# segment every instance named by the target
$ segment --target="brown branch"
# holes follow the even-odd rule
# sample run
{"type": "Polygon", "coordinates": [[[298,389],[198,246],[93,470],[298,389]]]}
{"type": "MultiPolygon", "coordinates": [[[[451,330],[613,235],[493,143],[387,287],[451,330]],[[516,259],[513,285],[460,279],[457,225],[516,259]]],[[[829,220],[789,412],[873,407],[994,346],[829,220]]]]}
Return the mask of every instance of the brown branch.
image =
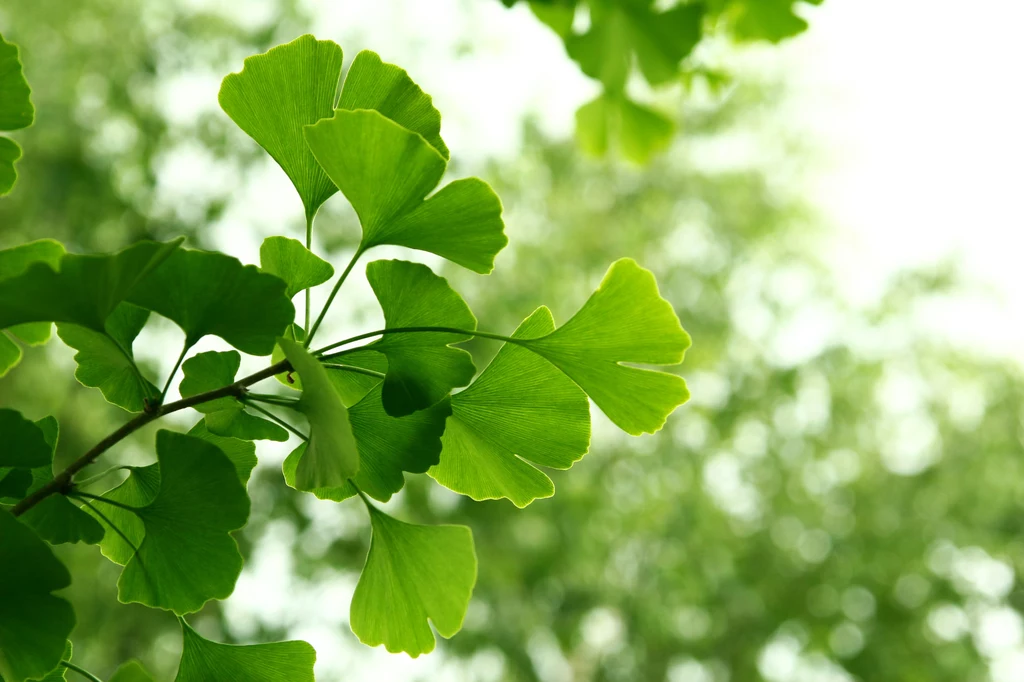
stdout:
{"type": "Polygon", "coordinates": [[[230,396],[240,397],[248,386],[283,372],[292,370],[289,361],[283,360],[267,368],[226,386],[161,406],[155,409],[141,413],[102,440],[95,446],[76,460],[50,482],[18,503],[12,510],[15,517],[24,513],[52,494],[65,494],[70,491],[73,476],[92,463],[102,454],[128,436],[149,423],[165,415],[203,403],[230,396]]]}

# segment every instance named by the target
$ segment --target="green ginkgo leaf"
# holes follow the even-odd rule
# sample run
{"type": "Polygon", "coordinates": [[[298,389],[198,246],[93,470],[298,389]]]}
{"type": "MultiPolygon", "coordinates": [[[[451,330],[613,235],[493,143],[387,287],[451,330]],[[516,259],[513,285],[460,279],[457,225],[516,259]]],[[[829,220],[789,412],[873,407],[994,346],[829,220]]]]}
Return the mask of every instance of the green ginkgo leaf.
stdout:
{"type": "Polygon", "coordinates": [[[8,373],[8,372],[19,364],[22,357],[22,351],[20,346],[8,336],[6,332],[0,332],[0,379],[8,373]]]}
{"type": "Polygon", "coordinates": [[[138,660],[129,660],[120,666],[109,680],[109,682],[155,682],[153,678],[138,660]]]}
{"type": "Polygon", "coordinates": [[[306,142],[323,168],[353,206],[361,222],[363,233],[360,250],[383,244],[404,246],[437,254],[476,272],[487,273],[492,270],[495,256],[508,243],[503,231],[501,201],[487,184],[476,178],[456,180],[427,199],[428,194],[437,187],[446,168],[446,159],[423,137],[376,111],[338,109],[333,116],[305,129],[306,142]]]}
{"type": "Polygon", "coordinates": [[[232,120],[270,154],[286,173],[295,187],[303,203],[307,218],[312,218],[320,207],[337,189],[320,167],[303,141],[303,127],[332,115],[343,59],[342,48],[332,41],[319,41],[310,35],[303,35],[295,40],[244,60],[243,69],[224,78],[218,98],[222,108],[232,120]]]}
{"type": "Polygon", "coordinates": [[[28,527],[18,521],[7,511],[0,509],[0,674],[6,682],[22,682],[43,677],[58,665],[65,651],[67,639],[75,624],[74,610],[66,600],[51,593],[69,587],[72,578],[64,565],[55,557],[51,548],[28,527]]]}
{"type": "Polygon", "coordinates": [[[3,436],[0,446],[0,467],[9,468],[35,468],[51,464],[51,449],[42,430],[33,422],[25,418],[15,410],[5,408],[0,410],[0,432],[3,436]]]}
{"type": "Polygon", "coordinates": [[[126,565],[118,582],[119,598],[124,603],[138,602],[152,607],[169,610],[181,615],[199,610],[208,600],[225,598],[231,594],[242,567],[242,558],[231,532],[244,526],[248,518],[250,503],[233,464],[217,446],[193,436],[160,430],[156,439],[160,481],[158,492],[150,503],[134,510],[145,528],[145,535],[138,551],[126,565]]]}
{"type": "Polygon", "coordinates": [[[405,128],[420,135],[445,159],[449,159],[449,151],[440,135],[441,117],[430,96],[423,92],[403,68],[382,61],[376,53],[365,49],[357,55],[346,76],[338,107],[347,110],[373,109],[405,128]]]}
{"type": "Polygon", "coordinates": [[[577,383],[615,424],[630,434],[653,433],[660,429],[671,412],[690,397],[685,381],[679,376],[622,364],[674,365],[682,362],[690,341],[670,303],[661,297],[654,276],[631,259],[621,259],[611,266],[600,286],[580,310],[566,323],[550,334],[533,340],[522,340],[520,344],[543,356],[577,383]]]}
{"type": "Polygon", "coordinates": [[[322,364],[314,358],[297,342],[282,338],[278,342],[295,371],[301,377],[303,389],[299,407],[309,421],[310,430],[308,446],[300,456],[295,466],[294,486],[301,490],[312,490],[342,486],[360,470],[359,452],[352,430],[349,412],[333,387],[322,364]]]}
{"type": "MultiPolygon", "coordinates": [[[[40,680],[40,682],[67,682],[66,672],[70,669],[59,663],[56,667],[40,680]]],[[[65,642],[65,649],[62,657],[62,661],[71,661],[73,656],[73,647],[71,641],[65,642]]],[[[0,677],[0,682],[3,682],[3,677],[0,677]]]]}
{"type": "MultiPolygon", "coordinates": [[[[340,502],[356,495],[359,490],[381,501],[387,501],[405,485],[404,472],[423,473],[439,461],[441,450],[441,436],[445,430],[445,421],[452,410],[447,399],[431,407],[401,418],[392,417],[385,412],[381,400],[381,389],[379,384],[349,408],[349,417],[359,453],[360,468],[353,480],[337,487],[320,487],[310,490],[316,497],[340,502]]],[[[296,468],[306,449],[306,444],[300,444],[283,463],[283,471],[287,485],[296,487],[296,468]]]]}
{"type": "Polygon", "coordinates": [[[0,251],[0,279],[9,279],[23,274],[31,265],[42,262],[48,264],[50,268],[55,270],[59,269],[62,258],[66,253],[63,245],[59,242],[49,239],[42,239],[0,251]]]}
{"type": "Polygon", "coordinates": [[[131,412],[142,412],[148,402],[160,397],[159,389],[144,376],[134,360],[133,342],[145,325],[149,317],[148,311],[128,303],[121,303],[106,320],[104,334],[78,325],[63,323],[58,324],[58,334],[65,343],[78,351],[75,356],[77,367],[75,375],[79,382],[86,386],[99,388],[107,401],[131,412]]]}
{"type": "Polygon", "coordinates": [[[144,467],[128,467],[129,475],[121,484],[103,494],[104,498],[120,504],[117,506],[96,502],[86,507],[86,511],[101,521],[104,526],[105,533],[100,545],[101,553],[113,562],[123,566],[131,560],[145,536],[145,526],[139,517],[129,508],[139,508],[150,504],[156,497],[160,488],[160,468],[158,462],[144,467]]]}
{"type": "Polygon", "coordinates": [[[372,389],[380,384],[388,369],[387,358],[379,352],[366,348],[362,348],[347,353],[341,358],[334,359],[325,365],[328,369],[328,375],[335,389],[341,396],[344,403],[348,406],[355,405],[372,389]],[[357,371],[345,370],[349,367],[359,370],[367,370],[367,374],[357,371]]]}
{"type": "Polygon", "coordinates": [[[653,155],[665,149],[672,140],[675,129],[674,123],[662,113],[633,101],[624,95],[607,92],[579,108],[576,115],[577,135],[581,147],[586,153],[599,157],[604,156],[615,141],[626,159],[641,164],[647,163],[653,155]]]}
{"type": "MultiPolygon", "coordinates": [[[[520,508],[536,499],[554,495],[554,485],[548,477],[530,463],[558,469],[568,469],[588,451],[590,436],[589,404],[585,394],[571,380],[541,357],[520,346],[505,344],[491,363],[467,389],[454,395],[451,400],[452,412],[444,432],[440,463],[430,469],[430,475],[442,485],[478,500],[506,497],[520,508]]],[[[555,328],[550,311],[543,306],[526,319],[513,334],[513,338],[535,338],[551,333],[555,328]]]]}
{"type": "Polygon", "coordinates": [[[294,319],[294,307],[286,294],[284,281],[272,275],[260,272],[255,266],[243,264],[236,259],[220,253],[181,249],[141,282],[132,292],[129,301],[158,313],[177,323],[186,334],[186,345],[190,347],[206,335],[217,335],[241,351],[254,355],[271,355],[276,339],[294,319]]]}
{"type": "MultiPolygon", "coordinates": [[[[16,45],[5,41],[0,35],[0,131],[12,131],[22,129],[31,125],[34,119],[34,109],[30,97],[31,91],[23,73],[23,69],[16,45]]],[[[0,195],[8,194],[18,177],[13,163],[21,157],[21,149],[14,141],[0,136],[0,195]]]]}
{"type": "Polygon", "coordinates": [[[221,436],[210,431],[206,423],[206,419],[202,419],[189,430],[187,434],[202,439],[215,445],[225,454],[235,467],[239,479],[243,485],[247,484],[253,470],[258,462],[256,455],[256,447],[252,440],[221,436]]]}
{"type": "MultiPolygon", "coordinates": [[[[468,385],[476,372],[469,352],[448,345],[470,339],[468,334],[448,332],[397,332],[385,335],[368,347],[386,356],[388,365],[382,393],[384,409],[392,416],[404,416],[439,403],[453,388],[468,385]]],[[[367,277],[384,313],[387,329],[427,327],[446,327],[470,331],[476,329],[476,319],[463,299],[449,285],[446,279],[436,275],[425,265],[404,261],[372,261],[367,267],[367,277]]]]}
{"type": "Polygon", "coordinates": [[[105,332],[104,323],[117,306],[178,248],[181,239],[165,243],[142,241],[115,254],[93,255],[64,254],[55,270],[50,261],[34,262],[17,276],[0,279],[0,329],[28,322],[63,322],[77,324],[101,333],[105,332]]]}
{"type": "Polygon", "coordinates": [[[351,603],[350,622],[353,631],[363,643],[372,646],[383,644],[390,653],[404,652],[414,657],[433,650],[436,642],[427,619],[443,637],[450,638],[460,630],[476,580],[477,566],[472,534],[469,528],[462,526],[426,526],[409,524],[393,518],[367,503],[371,518],[372,536],[369,552],[351,603]]]}
{"type": "MultiPolygon", "coordinates": [[[[800,0],[742,0],[732,3],[731,13],[734,17],[733,26],[733,36],[740,41],[764,40],[774,43],[778,43],[785,39],[799,34],[807,29],[809,23],[795,12],[795,7],[800,0]]],[[[820,5],[822,0],[804,0],[809,4],[820,5]]]]}
{"type": "Polygon", "coordinates": [[[174,682],[208,682],[233,680],[249,682],[314,682],[314,668],[316,653],[312,646],[302,641],[293,641],[243,646],[226,645],[209,641],[202,637],[182,620],[183,648],[179,670],[174,682]]]}
{"type": "Polygon", "coordinates": [[[26,494],[33,481],[31,470],[27,469],[19,469],[0,467],[0,503],[4,503],[16,501],[22,499],[26,494]]]}
{"type": "Polygon", "coordinates": [[[299,241],[284,237],[274,236],[266,238],[260,248],[260,269],[285,281],[287,286],[286,295],[290,298],[300,292],[328,281],[334,274],[334,269],[330,264],[313,254],[299,241]]]}

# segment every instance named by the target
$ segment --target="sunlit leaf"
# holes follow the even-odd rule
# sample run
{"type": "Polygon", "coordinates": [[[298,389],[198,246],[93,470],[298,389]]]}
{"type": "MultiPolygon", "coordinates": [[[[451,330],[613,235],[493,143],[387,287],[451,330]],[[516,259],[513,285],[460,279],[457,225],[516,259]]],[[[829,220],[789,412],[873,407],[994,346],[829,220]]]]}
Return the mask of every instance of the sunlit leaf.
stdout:
{"type": "Polygon", "coordinates": [[[219,101],[222,108],[234,122],[270,154],[290,178],[303,203],[307,217],[312,217],[318,209],[337,189],[312,156],[303,139],[303,126],[332,115],[343,59],[342,49],[333,41],[319,41],[310,35],[303,35],[295,40],[244,60],[243,71],[225,76],[220,89],[219,101]]]}
{"type": "Polygon", "coordinates": [[[142,665],[138,660],[129,660],[120,666],[109,680],[109,682],[155,682],[154,679],[142,665]]]}
{"type": "MultiPolygon", "coordinates": [[[[104,537],[100,544],[101,553],[113,562],[123,566],[131,560],[145,536],[145,526],[136,514],[119,506],[108,505],[97,501],[94,506],[106,520],[100,519],[105,531],[104,537]],[[117,534],[107,523],[107,519],[122,532],[117,534]],[[122,534],[130,541],[130,545],[122,538],[122,534]]],[[[103,494],[104,498],[135,508],[143,507],[151,503],[159,492],[160,482],[160,472],[159,463],[146,466],[128,468],[129,475],[121,484],[103,494]]],[[[99,517],[87,508],[90,514],[99,517]]]]}
{"type": "MultiPolygon", "coordinates": [[[[535,499],[550,496],[555,492],[552,481],[530,462],[557,469],[568,469],[588,451],[590,436],[589,404],[585,394],[567,377],[541,357],[522,347],[507,343],[490,364],[468,388],[451,397],[452,412],[443,435],[443,448],[439,464],[431,468],[430,475],[442,485],[478,500],[506,497],[519,507],[524,507],[535,499]]],[[[552,332],[555,328],[550,312],[542,307],[523,322],[512,336],[518,338],[536,338],[552,332]]]]}
{"type": "Polygon", "coordinates": [[[247,521],[250,504],[243,485],[239,481],[235,466],[218,447],[199,438],[164,430],[157,432],[156,444],[160,468],[160,488],[151,503],[136,510],[145,528],[145,535],[138,552],[126,565],[118,583],[120,601],[127,603],[138,602],[153,607],[170,610],[180,615],[199,610],[208,600],[225,598],[231,594],[242,567],[242,557],[230,532],[241,528],[247,521]]]}
{"type": "MultiPolygon", "coordinates": [[[[734,18],[732,27],[734,36],[741,41],[765,40],[774,43],[799,34],[807,29],[809,23],[796,13],[795,8],[800,0],[740,0],[732,4],[730,13],[734,18]]],[[[811,4],[820,5],[822,0],[803,0],[811,4]]]]}
{"type": "Polygon", "coordinates": [[[187,345],[193,345],[206,335],[217,335],[243,352],[255,355],[270,355],[276,339],[294,319],[294,309],[285,291],[286,285],[280,278],[259,271],[255,266],[243,264],[236,259],[220,253],[181,249],[141,282],[132,292],[129,301],[158,313],[175,322],[185,332],[187,345]]]}
{"type": "Polygon", "coordinates": [[[334,368],[329,368],[328,376],[332,384],[341,396],[344,403],[348,406],[358,403],[369,391],[382,382],[382,378],[376,375],[385,375],[388,368],[387,358],[379,352],[368,349],[359,349],[345,354],[342,358],[331,360],[330,364],[337,364],[367,370],[375,374],[371,375],[334,368]]]}
{"type": "Polygon", "coordinates": [[[671,120],[655,110],[637,103],[622,95],[606,93],[579,108],[576,115],[577,136],[582,149],[593,156],[604,156],[613,144],[617,143],[624,157],[633,162],[644,164],[655,154],[669,146],[676,126],[671,120]]]}
{"type": "Polygon", "coordinates": [[[654,276],[631,259],[621,259],[612,265],[598,289],[572,319],[549,335],[520,343],[546,358],[576,382],[615,424],[630,434],[653,433],[661,428],[669,414],[690,397],[685,381],[676,375],[628,366],[622,363],[673,365],[682,362],[686,350],[690,345],[690,337],[683,329],[671,305],[661,297],[654,276]]]}
{"type": "Polygon", "coordinates": [[[0,333],[0,379],[8,373],[8,372],[19,364],[22,357],[22,351],[20,346],[15,342],[5,333],[0,333]]]}
{"type": "Polygon", "coordinates": [[[179,670],[174,682],[218,682],[222,681],[255,682],[314,682],[315,649],[306,642],[294,641],[244,646],[233,646],[212,642],[202,637],[182,620],[184,644],[179,670]]]}
{"type": "Polygon", "coordinates": [[[372,525],[372,538],[369,552],[351,603],[350,622],[353,631],[362,642],[371,646],[383,644],[390,653],[403,651],[413,657],[433,650],[436,641],[427,619],[444,638],[453,637],[461,628],[476,579],[477,567],[471,530],[463,526],[423,526],[404,523],[385,514],[368,503],[372,525]]]}
{"type": "Polygon", "coordinates": [[[339,109],[334,116],[306,129],[305,136],[311,150],[326,172],[349,200],[359,217],[364,232],[360,247],[365,250],[377,245],[392,244],[432,252],[477,272],[488,273],[493,269],[494,256],[508,243],[503,231],[500,200],[487,184],[475,178],[454,181],[427,199],[428,194],[437,187],[446,168],[446,159],[420,135],[405,128],[374,110],[350,111],[339,109]]]}
{"type": "MultiPolygon", "coordinates": [[[[468,334],[443,332],[389,333],[369,347],[387,357],[388,366],[383,388],[383,406],[391,416],[404,416],[438,403],[454,388],[467,385],[476,371],[468,352],[448,345],[470,339],[468,334]]],[[[449,285],[445,279],[436,275],[424,265],[403,261],[373,261],[367,267],[367,277],[384,313],[386,328],[441,327],[469,330],[476,330],[476,319],[464,301],[449,285]]]]}
{"type": "Polygon", "coordinates": [[[43,677],[57,666],[65,650],[67,639],[75,624],[74,610],[65,599],[55,596],[51,593],[71,585],[71,576],[49,547],[27,526],[18,522],[8,511],[0,510],[0,673],[7,682],[18,682],[43,677]]]}
{"type": "Polygon", "coordinates": [[[294,486],[301,490],[343,486],[360,468],[359,452],[352,430],[349,413],[327,376],[327,370],[298,343],[287,339],[280,339],[278,342],[292,366],[301,378],[303,389],[299,407],[309,421],[310,430],[308,446],[300,456],[295,467],[294,486]]]}
{"type": "Polygon", "coordinates": [[[247,483],[253,470],[258,462],[256,455],[256,445],[250,440],[228,437],[212,433],[208,428],[204,418],[196,424],[188,431],[188,435],[200,438],[215,445],[225,454],[235,467],[239,479],[243,485],[247,483]]]}
{"type": "Polygon", "coordinates": [[[78,351],[75,356],[77,367],[75,375],[79,382],[86,386],[99,388],[108,401],[131,412],[142,412],[148,401],[160,397],[159,389],[145,378],[135,362],[133,348],[134,341],[148,320],[150,312],[128,303],[121,303],[105,322],[105,332],[101,333],[74,324],[62,323],[58,325],[58,334],[65,343],[78,351]]]}
{"type": "Polygon", "coordinates": [[[334,274],[333,267],[312,253],[299,241],[284,237],[275,237],[266,238],[260,248],[260,269],[264,272],[275,275],[287,283],[286,295],[290,298],[300,292],[328,281],[334,274]]]}
{"type": "MultiPolygon", "coordinates": [[[[22,129],[32,124],[34,117],[34,110],[30,97],[30,89],[24,75],[17,47],[0,36],[0,131],[12,131],[22,129]]],[[[8,138],[0,137],[0,196],[9,193],[18,177],[13,163],[22,155],[18,144],[8,138]]]]}

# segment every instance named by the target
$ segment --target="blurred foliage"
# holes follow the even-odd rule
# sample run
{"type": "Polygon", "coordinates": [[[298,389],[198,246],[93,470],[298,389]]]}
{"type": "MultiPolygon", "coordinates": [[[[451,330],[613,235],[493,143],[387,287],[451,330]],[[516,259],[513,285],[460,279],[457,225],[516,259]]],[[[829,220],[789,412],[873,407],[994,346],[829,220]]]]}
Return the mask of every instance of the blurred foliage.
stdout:
{"type": "MultiPolygon", "coordinates": [[[[419,521],[468,523],[474,530],[482,569],[465,629],[442,649],[472,669],[484,657],[501,662],[501,680],[724,682],[728,680],[1008,680],[1022,640],[1024,548],[1018,527],[1023,495],[1024,378],[1014,365],[946,346],[911,324],[915,308],[960,286],[948,271],[907,274],[869,310],[850,309],[835,290],[830,272],[813,256],[814,219],[761,169],[703,172],[687,155],[688,146],[750,127],[744,113],[765,106],[761,93],[740,87],[720,107],[689,116],[686,137],[644,171],[581,160],[573,148],[531,136],[520,158],[488,172],[506,206],[511,244],[497,273],[486,280],[452,270],[447,272],[489,329],[510,330],[541,301],[554,300],[557,321],[579,306],[614,257],[631,255],[655,272],[695,341],[684,368],[695,398],[656,436],[632,440],[596,423],[593,451],[570,471],[553,473],[558,495],[518,511],[507,501],[471,503],[416,478],[400,498],[402,512],[419,521]]],[[[257,154],[249,145],[229,145],[222,116],[170,121],[163,114],[157,85],[180,71],[228,62],[305,28],[294,6],[284,5],[280,22],[250,31],[191,10],[111,0],[8,2],[0,11],[0,28],[24,50],[40,118],[19,140],[32,150],[22,162],[19,190],[0,204],[0,244],[53,235],[78,249],[113,248],[136,238],[199,230],[220,208],[215,200],[179,214],[158,204],[161,154],[192,137],[245,170],[257,154]]],[[[180,638],[173,618],[116,601],[117,569],[90,546],[59,549],[80,580],[68,591],[79,617],[75,660],[100,673],[135,655],[170,680],[180,638]]],[[[287,544],[300,583],[350,582],[364,560],[368,535],[364,514],[339,507],[344,523],[324,524],[330,505],[286,490],[275,467],[262,467],[249,486],[258,511],[240,542],[247,558],[271,537],[287,544]]],[[[0,382],[0,405],[19,404],[32,418],[54,413],[63,425],[59,457],[81,452],[123,419],[92,390],[51,380],[54,362],[70,371],[70,353],[55,340],[0,382]]],[[[247,641],[280,638],[305,617],[298,605],[288,618],[233,622],[214,605],[200,624],[223,638],[245,631],[247,641]]],[[[473,342],[481,362],[496,348],[473,342]]]]}

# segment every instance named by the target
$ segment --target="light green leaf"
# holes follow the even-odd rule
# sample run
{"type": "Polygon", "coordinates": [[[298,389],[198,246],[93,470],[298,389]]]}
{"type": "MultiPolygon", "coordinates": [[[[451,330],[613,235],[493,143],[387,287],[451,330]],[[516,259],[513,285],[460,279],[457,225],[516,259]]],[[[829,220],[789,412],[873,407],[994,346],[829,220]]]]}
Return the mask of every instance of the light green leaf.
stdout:
{"type": "Polygon", "coordinates": [[[330,264],[313,254],[299,241],[284,237],[275,236],[266,238],[260,248],[260,269],[264,272],[277,276],[287,283],[286,295],[291,298],[300,292],[328,281],[334,274],[334,269],[330,264]]]}
{"type": "Polygon", "coordinates": [[[59,263],[59,271],[54,269],[49,262],[34,262],[19,275],[0,280],[0,329],[28,322],[62,322],[78,324],[100,333],[105,333],[104,323],[117,306],[144,280],[178,248],[180,240],[164,243],[143,241],[112,255],[86,255],[64,254],[59,263]]]}
{"type": "MultiPolygon", "coordinates": [[[[0,35],[0,131],[12,131],[21,129],[31,125],[34,119],[34,110],[30,97],[30,89],[23,73],[23,69],[16,45],[5,41],[0,35]]],[[[21,150],[15,142],[7,138],[0,138],[0,195],[4,195],[12,189],[17,177],[14,162],[21,157],[21,150]]]]}
{"type": "Polygon", "coordinates": [[[260,272],[255,266],[243,264],[235,258],[219,253],[180,249],[132,291],[129,301],[172,319],[185,333],[187,345],[191,346],[207,334],[219,336],[239,350],[254,355],[270,355],[276,339],[294,319],[294,308],[285,293],[286,284],[275,276],[260,272]]]}
{"type": "Polygon", "coordinates": [[[6,332],[0,333],[0,379],[20,363],[22,356],[22,352],[21,347],[8,336],[6,332]]]}
{"type": "Polygon", "coordinates": [[[35,346],[43,345],[51,338],[52,326],[50,322],[35,322],[12,326],[9,331],[28,345],[35,346]]]}
{"type": "Polygon", "coordinates": [[[427,194],[437,187],[446,168],[446,159],[420,135],[405,128],[374,110],[348,111],[340,108],[333,116],[305,129],[307,143],[320,164],[349,200],[359,217],[363,232],[361,251],[383,244],[403,246],[435,253],[476,272],[487,273],[493,269],[494,256],[508,243],[503,231],[501,202],[488,185],[477,178],[459,180],[448,185],[429,198],[427,194]]]}
{"type": "Polygon", "coordinates": [[[258,461],[255,453],[257,449],[252,441],[231,437],[225,437],[212,433],[208,428],[205,419],[201,420],[189,430],[188,434],[202,439],[215,445],[225,454],[235,467],[239,480],[246,485],[258,461]]]}
{"type": "Polygon", "coordinates": [[[303,390],[299,407],[309,420],[310,432],[308,447],[298,458],[295,468],[294,487],[307,491],[319,488],[343,486],[360,468],[359,452],[352,430],[349,413],[327,376],[327,370],[297,342],[281,338],[278,342],[292,366],[302,380],[303,390]]]}
{"type": "MultiPolygon", "coordinates": [[[[328,376],[335,389],[341,396],[346,406],[354,405],[362,399],[368,392],[383,381],[381,377],[329,367],[328,376]]],[[[383,376],[387,371],[388,365],[387,358],[377,351],[366,349],[359,349],[346,353],[342,358],[332,359],[329,363],[364,369],[383,376]]]]}
{"type": "MultiPolygon", "coordinates": [[[[447,399],[429,408],[401,418],[392,417],[384,411],[381,401],[381,389],[378,384],[349,409],[349,417],[359,453],[360,468],[353,480],[337,487],[320,487],[310,490],[317,498],[342,501],[356,495],[358,489],[380,501],[387,501],[404,486],[404,472],[423,473],[438,462],[441,451],[441,437],[445,429],[445,421],[452,410],[447,399]]],[[[296,487],[296,469],[306,449],[306,444],[301,444],[285,460],[283,470],[286,482],[290,487],[296,487]]]]}
{"type": "Polygon", "coordinates": [[[653,433],[662,427],[669,414],[690,397],[685,381],[676,375],[628,366],[621,363],[672,365],[681,363],[690,341],[671,305],[661,297],[654,276],[629,258],[614,262],[598,289],[572,319],[547,336],[519,342],[547,359],[577,383],[613,422],[629,434],[653,433]]]}
{"type": "Polygon", "coordinates": [[[65,343],[78,351],[75,356],[77,367],[75,375],[79,382],[86,386],[99,388],[107,401],[131,412],[143,412],[148,401],[157,399],[160,395],[159,389],[143,376],[134,359],[133,346],[134,341],[148,320],[150,312],[129,303],[121,303],[106,320],[104,333],[99,333],[87,328],[72,324],[62,323],[58,325],[58,334],[65,343]]]}
{"type": "Polygon", "coordinates": [[[125,603],[135,602],[172,611],[180,615],[197,611],[210,599],[224,599],[231,594],[242,567],[242,557],[230,532],[241,528],[247,521],[250,504],[243,485],[239,481],[235,467],[219,448],[199,438],[162,430],[157,433],[157,452],[160,468],[160,487],[153,501],[135,511],[145,527],[145,535],[138,552],[126,565],[118,583],[120,600],[125,603]]]}
{"type": "Polygon", "coordinates": [[[279,442],[284,442],[288,440],[289,434],[284,428],[270,421],[251,414],[241,407],[209,413],[205,419],[208,428],[213,434],[224,437],[247,440],[269,440],[279,442]]]}
{"type": "Polygon", "coordinates": [[[9,279],[21,275],[32,265],[40,262],[48,264],[51,269],[58,270],[65,250],[61,243],[50,239],[42,239],[0,251],[0,279],[9,279]]]}
{"type": "Polygon", "coordinates": [[[203,638],[182,620],[183,637],[184,641],[181,662],[175,682],[218,682],[222,681],[255,682],[314,682],[315,649],[306,642],[294,641],[244,646],[233,646],[212,642],[203,638]]]}
{"type": "MultiPolygon", "coordinates": [[[[302,391],[301,381],[298,376],[293,370],[275,375],[275,379],[280,383],[292,389],[302,391]]],[[[294,341],[305,342],[305,332],[301,326],[294,323],[288,327],[285,333],[285,337],[294,341]]],[[[285,358],[284,352],[279,345],[275,345],[271,360],[271,364],[276,364],[285,358]]]]}
{"type": "Polygon", "coordinates": [[[108,682],[155,682],[153,678],[138,660],[129,660],[120,666],[108,682]]]}
{"type": "MultiPolygon", "coordinates": [[[[799,0],[741,0],[733,3],[731,14],[735,17],[733,24],[733,36],[740,41],[750,41],[763,40],[774,43],[778,43],[785,39],[799,34],[807,29],[808,23],[794,11],[799,0]]],[[[808,4],[820,4],[821,0],[807,0],[808,4]]]]}
{"type": "Polygon", "coordinates": [[[76,623],[72,606],[64,599],[51,594],[71,585],[71,576],[49,547],[30,528],[20,523],[7,511],[0,510],[0,673],[7,682],[23,682],[29,679],[43,677],[58,665],[65,650],[67,638],[76,623]]]}
{"type": "Polygon", "coordinates": [[[372,538],[369,552],[351,603],[350,622],[353,631],[363,643],[372,646],[383,644],[392,653],[403,651],[413,657],[433,651],[435,640],[427,619],[443,637],[450,638],[461,628],[476,579],[477,565],[471,530],[463,526],[424,526],[405,523],[391,517],[367,503],[372,522],[372,538]]]}
{"type": "Polygon", "coordinates": [[[0,432],[3,436],[0,446],[0,467],[34,468],[49,465],[51,461],[51,448],[46,439],[43,431],[34,423],[26,419],[17,411],[5,408],[0,410],[0,432]]]}
{"type": "MultiPolygon", "coordinates": [[[[119,506],[107,505],[101,502],[96,502],[95,507],[109,522],[116,526],[131,543],[130,545],[101,518],[106,532],[100,545],[101,553],[113,562],[123,566],[131,560],[145,536],[145,526],[136,514],[119,506]]],[[[160,488],[160,465],[156,463],[142,467],[128,467],[129,475],[121,484],[103,494],[103,497],[130,507],[139,508],[150,504],[156,497],[160,488]]],[[[86,512],[100,518],[87,507],[86,512]]]]}
{"type": "Polygon", "coordinates": [[[343,59],[342,49],[333,41],[319,41],[310,35],[303,35],[295,40],[244,60],[243,71],[226,76],[222,83],[218,97],[221,107],[235,123],[270,154],[290,178],[304,205],[307,218],[312,218],[320,207],[337,189],[314,159],[303,139],[303,127],[332,115],[343,59]]]}
{"type": "MultiPolygon", "coordinates": [[[[430,475],[442,485],[477,500],[507,498],[519,507],[524,507],[535,499],[553,496],[554,488],[550,478],[528,462],[557,469],[568,469],[588,451],[590,437],[589,403],[582,390],[544,359],[522,347],[506,343],[490,364],[468,388],[452,397],[452,413],[444,433],[440,463],[430,469],[430,475]]],[[[513,334],[513,338],[535,338],[551,333],[555,328],[550,311],[542,306],[525,320],[513,334]]]]}
{"type": "Polygon", "coordinates": [[[636,103],[624,96],[606,92],[580,108],[576,113],[577,135],[581,147],[586,153],[599,157],[606,154],[614,139],[618,144],[625,159],[641,164],[647,163],[653,155],[665,149],[671,141],[675,130],[674,123],[662,114],[648,107],[636,103]]]}
{"type": "MultiPolygon", "coordinates": [[[[470,339],[468,334],[442,332],[389,333],[368,347],[387,356],[388,366],[383,388],[383,406],[391,416],[404,416],[438,403],[454,388],[468,385],[476,371],[468,352],[448,345],[470,339]]],[[[440,327],[475,330],[477,322],[467,305],[442,277],[436,276],[426,265],[394,260],[371,262],[367,267],[367,277],[382,308],[387,328],[440,327]]]]}
{"type": "Polygon", "coordinates": [[[449,150],[440,136],[441,116],[432,103],[432,98],[421,90],[403,69],[395,65],[383,62],[377,54],[365,49],[357,55],[347,74],[338,107],[347,110],[370,109],[378,111],[386,117],[412,132],[420,135],[445,159],[449,159],[449,150]]]}

